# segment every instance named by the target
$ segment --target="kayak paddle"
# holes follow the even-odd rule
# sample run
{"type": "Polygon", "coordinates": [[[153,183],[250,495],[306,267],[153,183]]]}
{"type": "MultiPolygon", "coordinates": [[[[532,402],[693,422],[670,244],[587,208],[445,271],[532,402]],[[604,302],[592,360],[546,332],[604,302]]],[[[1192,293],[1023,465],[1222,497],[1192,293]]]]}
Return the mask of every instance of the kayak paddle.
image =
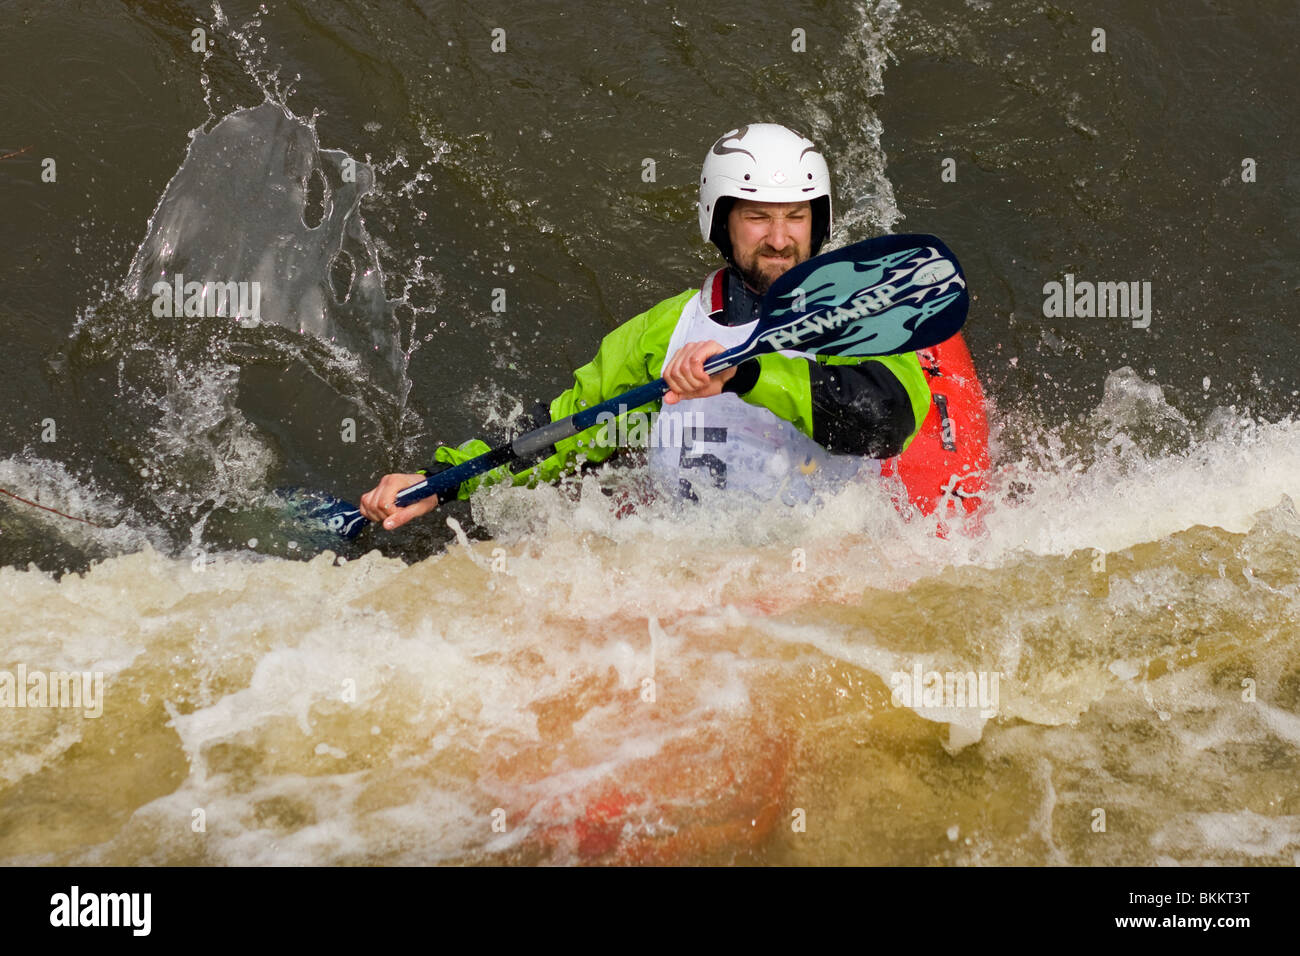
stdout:
{"type": "MultiPolygon", "coordinates": [[[[779,276],[762,299],[756,327],[747,342],[711,357],[703,367],[711,375],[762,354],[784,350],[850,357],[882,356],[929,348],[957,334],[966,320],[969,299],[962,267],[943,242],[931,235],[889,235],[859,242],[809,259],[779,276]]],[[[621,414],[662,398],[669,386],[661,378],[519,436],[491,451],[433,475],[397,493],[396,504],[401,508],[435,494],[442,499],[455,494],[463,481],[513,461],[536,462],[554,453],[555,443],[592,427],[606,413],[621,414]]],[[[352,504],[320,494],[302,505],[305,514],[346,540],[355,537],[369,521],[352,504]]]]}

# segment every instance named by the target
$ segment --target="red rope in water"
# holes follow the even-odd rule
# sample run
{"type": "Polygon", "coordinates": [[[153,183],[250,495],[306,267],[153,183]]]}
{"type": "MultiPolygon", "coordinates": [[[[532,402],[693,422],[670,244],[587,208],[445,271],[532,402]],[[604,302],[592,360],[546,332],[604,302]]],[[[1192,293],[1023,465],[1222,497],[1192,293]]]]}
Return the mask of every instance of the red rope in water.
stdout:
{"type": "Polygon", "coordinates": [[[100,525],[86,519],[66,514],[53,508],[47,507],[19,496],[5,489],[0,488],[0,492],[20,502],[55,514],[75,521],[79,521],[85,523],[94,527],[103,529],[105,526],[100,525]]]}

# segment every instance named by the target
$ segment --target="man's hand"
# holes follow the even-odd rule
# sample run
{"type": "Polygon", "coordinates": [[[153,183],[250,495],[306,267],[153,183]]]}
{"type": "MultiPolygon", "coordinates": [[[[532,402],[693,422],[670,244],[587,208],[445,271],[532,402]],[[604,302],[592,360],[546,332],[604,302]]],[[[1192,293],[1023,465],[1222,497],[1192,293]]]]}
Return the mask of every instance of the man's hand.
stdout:
{"type": "Polygon", "coordinates": [[[665,365],[662,374],[670,389],[664,396],[663,403],[669,405],[674,404],[681,400],[702,398],[720,394],[724,385],[737,373],[734,366],[710,376],[704,373],[703,367],[704,361],[725,350],[718,342],[712,341],[688,343],[676,352],[665,365]]]}
{"type": "Polygon", "coordinates": [[[413,519],[432,511],[438,504],[438,496],[432,496],[402,508],[395,507],[395,498],[399,492],[424,480],[425,476],[418,474],[390,474],[383,477],[377,487],[361,496],[359,509],[366,518],[383,526],[387,530],[393,530],[413,519]]]}

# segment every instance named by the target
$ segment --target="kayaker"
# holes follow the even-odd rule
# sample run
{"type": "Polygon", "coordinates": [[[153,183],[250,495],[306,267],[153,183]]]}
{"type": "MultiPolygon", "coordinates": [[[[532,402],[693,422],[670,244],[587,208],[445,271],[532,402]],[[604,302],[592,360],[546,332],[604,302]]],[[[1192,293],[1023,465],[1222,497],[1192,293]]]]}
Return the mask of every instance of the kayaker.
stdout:
{"type": "MultiPolygon", "coordinates": [[[[745,340],[758,317],[761,296],[778,276],[816,254],[832,233],[831,181],[825,160],[810,139],[777,124],[752,124],[729,131],[712,145],[702,167],[698,207],[701,236],[718,248],[727,263],[706,278],[701,288],[679,293],[626,322],[605,337],[594,360],[574,373],[574,386],[534,412],[525,429],[559,419],[663,375],[670,388],[648,437],[650,472],[661,482],[691,497],[705,485],[747,490],[760,496],[807,497],[816,475],[829,473],[841,480],[865,470],[879,472],[877,460],[896,456],[911,442],[928,410],[931,393],[915,353],[872,358],[829,359],[792,351],[767,354],[709,377],[702,372],[705,359],[745,340]]],[[[359,501],[362,514],[391,530],[435,508],[436,496],[400,509],[394,506],[395,494],[433,472],[487,452],[489,446],[476,438],[457,447],[441,446],[426,472],[387,475],[359,501]]],[[[579,456],[599,463],[618,449],[608,424],[556,443],[556,453],[535,466],[505,469],[462,483],[458,497],[467,498],[482,481],[512,480],[516,484],[555,478],[574,467],[579,456]]],[[[649,405],[632,415],[654,411],[649,405]]]]}

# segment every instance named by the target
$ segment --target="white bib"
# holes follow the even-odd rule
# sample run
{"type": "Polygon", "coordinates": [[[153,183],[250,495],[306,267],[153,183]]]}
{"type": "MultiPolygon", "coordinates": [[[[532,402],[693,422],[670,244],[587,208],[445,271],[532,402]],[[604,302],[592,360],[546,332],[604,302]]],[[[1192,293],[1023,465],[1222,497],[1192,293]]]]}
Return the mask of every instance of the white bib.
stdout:
{"type": "MultiPolygon", "coordinates": [[[[724,393],[706,398],[680,401],[674,406],[663,405],[650,436],[649,463],[651,474],[663,487],[693,498],[698,490],[713,487],[744,491],[764,500],[780,496],[787,504],[809,500],[816,488],[866,475],[879,475],[879,463],[873,459],[831,454],[790,423],[764,407],[747,403],[734,393],[724,393]]],[[[686,343],[715,340],[727,349],[747,341],[757,322],[730,327],[713,321],[705,311],[699,291],[685,305],[666,352],[669,359],[686,343]]],[[[814,358],[807,353],[784,349],[780,354],[792,357],[814,358]]]]}

